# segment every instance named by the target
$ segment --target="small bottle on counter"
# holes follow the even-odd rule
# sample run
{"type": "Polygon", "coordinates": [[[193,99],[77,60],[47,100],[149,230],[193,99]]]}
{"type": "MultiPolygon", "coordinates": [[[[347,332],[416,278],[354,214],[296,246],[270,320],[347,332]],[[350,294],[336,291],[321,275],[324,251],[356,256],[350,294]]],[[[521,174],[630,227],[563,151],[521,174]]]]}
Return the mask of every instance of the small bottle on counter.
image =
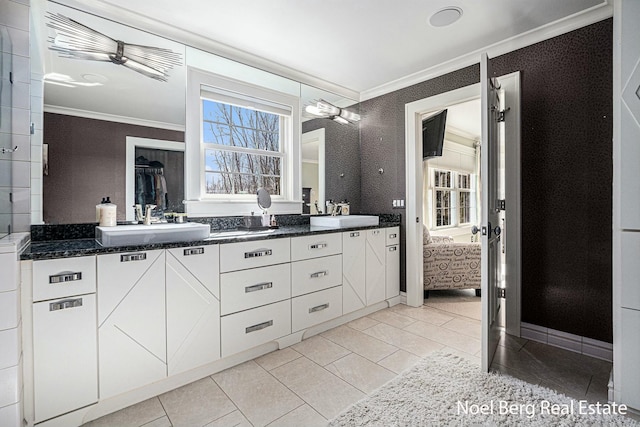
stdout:
{"type": "Polygon", "coordinates": [[[276,227],[277,225],[277,224],[276,220],[275,215],[271,215],[270,224],[271,227],[276,227]]]}

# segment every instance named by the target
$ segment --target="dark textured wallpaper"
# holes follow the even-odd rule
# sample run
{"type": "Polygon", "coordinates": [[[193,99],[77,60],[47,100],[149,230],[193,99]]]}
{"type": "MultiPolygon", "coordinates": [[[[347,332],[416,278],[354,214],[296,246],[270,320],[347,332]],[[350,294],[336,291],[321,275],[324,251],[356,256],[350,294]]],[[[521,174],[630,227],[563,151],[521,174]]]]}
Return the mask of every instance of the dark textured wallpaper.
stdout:
{"type": "Polygon", "coordinates": [[[493,59],[491,64],[497,76],[521,70],[522,96],[521,152],[522,166],[522,321],[612,343],[612,132],[613,127],[612,20],[609,19],[552,39],[493,59]]]}
{"type": "MultiPolygon", "coordinates": [[[[612,201],[612,19],[603,21],[493,59],[492,64],[496,77],[521,70],[522,107],[522,202],[523,222],[522,321],[608,342],[612,341],[611,221],[612,201]]],[[[405,212],[391,209],[392,199],[405,198],[404,125],[404,108],[406,103],[479,82],[479,66],[476,65],[361,103],[361,128],[362,212],[405,212]],[[386,171],[382,176],[376,172],[381,166],[386,171]]],[[[403,215],[402,252],[404,266],[405,220],[403,215]]],[[[402,285],[404,290],[405,273],[403,268],[402,285]]]]}
{"type": "Polygon", "coordinates": [[[49,175],[43,177],[43,218],[45,222],[55,224],[95,222],[95,205],[99,203],[103,196],[110,196],[112,201],[118,206],[118,220],[125,220],[125,179],[126,136],[130,136],[177,141],[184,141],[184,133],[180,132],[51,113],[44,113],[44,143],[48,144],[49,164],[49,175]]]}

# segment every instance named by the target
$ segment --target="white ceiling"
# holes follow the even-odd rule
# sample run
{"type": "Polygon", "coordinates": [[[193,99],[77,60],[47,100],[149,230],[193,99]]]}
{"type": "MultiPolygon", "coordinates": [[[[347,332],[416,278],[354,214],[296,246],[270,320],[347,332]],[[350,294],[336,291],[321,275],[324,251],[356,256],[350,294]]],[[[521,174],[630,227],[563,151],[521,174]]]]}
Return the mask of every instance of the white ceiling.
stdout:
{"type": "Polygon", "coordinates": [[[463,55],[607,3],[606,0],[387,0],[324,0],[320,1],[300,0],[181,0],[94,0],[95,3],[107,3],[206,37],[234,48],[359,92],[367,90],[448,61],[463,55]],[[450,26],[441,28],[432,27],[428,22],[430,15],[447,6],[456,6],[463,10],[462,18],[450,26]]]}
{"type": "MultiPolygon", "coordinates": [[[[295,74],[310,76],[314,81],[327,82],[357,94],[401,80],[460,57],[538,28],[547,26],[596,9],[610,8],[606,0],[378,0],[325,0],[318,2],[299,0],[135,0],[57,0],[74,7],[107,16],[125,26],[46,1],[46,10],[62,13],[115,39],[133,43],[162,47],[184,53],[184,45],[127,27],[155,28],[158,33],[174,33],[173,27],[210,39],[212,51],[236,52],[249,62],[274,64],[295,74]],[[429,16],[446,6],[456,6],[464,11],[461,19],[449,27],[435,28],[428,23],[429,16]]],[[[41,27],[41,43],[45,72],[61,73],[76,81],[84,82],[96,75],[107,80],[104,86],[67,88],[50,84],[45,84],[45,106],[50,112],[61,106],[74,110],[95,111],[107,116],[137,118],[144,125],[180,129],[184,128],[184,66],[174,69],[168,83],[159,82],[120,66],[92,61],[63,59],[49,50],[45,38],[56,34],[44,27],[44,17],[34,25],[41,27]]],[[[303,85],[303,102],[323,98],[340,106],[349,105],[353,102],[303,85]]],[[[453,124],[464,114],[449,114],[449,124],[472,135],[479,134],[479,120],[453,124]]]]}

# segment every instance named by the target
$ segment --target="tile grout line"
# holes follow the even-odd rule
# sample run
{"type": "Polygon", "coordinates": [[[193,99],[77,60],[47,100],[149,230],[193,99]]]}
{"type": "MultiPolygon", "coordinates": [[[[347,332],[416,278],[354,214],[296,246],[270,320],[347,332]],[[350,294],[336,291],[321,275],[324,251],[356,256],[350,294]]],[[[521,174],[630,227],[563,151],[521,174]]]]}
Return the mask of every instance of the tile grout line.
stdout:
{"type": "MultiPolygon", "coordinates": [[[[214,383],[223,393],[226,396],[236,409],[238,411],[239,411],[251,426],[253,426],[253,424],[249,419],[242,411],[238,406],[234,400],[230,397],[224,389],[213,377],[216,374],[213,374],[208,376],[214,383]]],[[[234,412],[234,410],[215,419],[208,422],[207,424],[208,424],[221,419],[226,416],[234,412]]],[[[259,363],[258,366],[260,366],[259,363]]]]}

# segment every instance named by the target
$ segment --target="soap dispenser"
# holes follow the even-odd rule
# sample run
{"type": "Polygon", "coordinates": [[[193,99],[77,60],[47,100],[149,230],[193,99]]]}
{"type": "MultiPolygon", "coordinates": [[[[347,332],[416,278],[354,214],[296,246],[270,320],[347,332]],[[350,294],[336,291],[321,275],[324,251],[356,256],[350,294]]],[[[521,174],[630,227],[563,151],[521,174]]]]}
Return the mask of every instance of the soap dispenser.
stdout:
{"type": "Polygon", "coordinates": [[[107,196],[105,204],[102,204],[100,211],[100,219],[99,226],[117,226],[117,206],[110,201],[110,197],[107,196]]]}

